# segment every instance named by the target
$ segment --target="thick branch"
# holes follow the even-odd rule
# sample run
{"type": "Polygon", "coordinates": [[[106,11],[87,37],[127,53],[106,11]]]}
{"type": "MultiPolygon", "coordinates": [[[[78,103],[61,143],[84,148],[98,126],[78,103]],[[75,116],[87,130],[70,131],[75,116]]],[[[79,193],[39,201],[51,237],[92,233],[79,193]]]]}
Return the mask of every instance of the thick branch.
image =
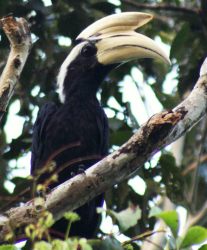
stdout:
{"type": "Polygon", "coordinates": [[[24,18],[20,18],[16,21],[12,16],[7,16],[7,17],[0,19],[0,26],[2,27],[10,42],[11,48],[7,63],[4,69],[0,79],[0,120],[5,112],[9,101],[13,93],[27,58],[31,47],[31,38],[29,29],[28,24],[24,18]]]}
{"type": "MultiPolygon", "coordinates": [[[[159,150],[172,142],[181,136],[201,119],[207,113],[207,58],[201,69],[201,75],[193,90],[187,99],[171,111],[166,111],[155,115],[134,134],[122,147],[93,166],[86,170],[84,174],[78,175],[55,188],[46,198],[45,203],[45,208],[52,212],[55,220],[61,218],[64,212],[70,210],[74,210],[115,184],[120,182],[127,178],[155,154],[159,150]]],[[[9,209],[0,219],[0,241],[3,241],[6,233],[12,229],[22,228],[28,224],[36,222],[40,214],[36,209],[32,200],[21,207],[9,209]]],[[[17,231],[20,235],[21,230],[17,231]]]]}

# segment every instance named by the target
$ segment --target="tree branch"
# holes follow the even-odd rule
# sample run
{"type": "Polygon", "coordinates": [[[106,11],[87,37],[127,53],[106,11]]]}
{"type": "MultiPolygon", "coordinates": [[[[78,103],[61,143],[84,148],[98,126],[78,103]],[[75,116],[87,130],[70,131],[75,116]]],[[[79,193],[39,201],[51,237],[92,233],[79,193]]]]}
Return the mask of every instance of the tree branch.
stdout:
{"type": "Polygon", "coordinates": [[[189,8],[171,5],[161,4],[157,4],[153,5],[153,4],[140,3],[136,1],[132,0],[122,0],[122,3],[126,4],[130,6],[134,7],[139,10],[147,10],[145,9],[156,11],[169,11],[178,13],[183,14],[195,15],[199,15],[200,11],[200,9],[193,8],[189,8]]]}
{"type": "Polygon", "coordinates": [[[12,16],[8,16],[0,19],[0,26],[4,31],[10,42],[11,48],[7,63],[4,69],[0,79],[0,121],[4,114],[9,101],[13,94],[14,90],[19,78],[27,58],[31,47],[31,38],[29,29],[28,24],[24,18],[20,18],[16,21],[12,16]]]}
{"type": "Polygon", "coordinates": [[[207,200],[203,205],[201,209],[195,214],[189,214],[185,227],[182,233],[182,235],[185,235],[190,227],[194,226],[195,225],[204,218],[206,217],[207,211],[207,200]]]}
{"type": "MultiPolygon", "coordinates": [[[[50,211],[53,215],[55,220],[60,219],[66,211],[73,210],[79,207],[99,194],[102,193],[115,184],[125,180],[155,154],[159,150],[177,139],[198,122],[207,112],[207,58],[201,68],[201,74],[194,88],[188,98],[172,110],[159,113],[150,118],[122,147],[85,171],[85,173],[78,175],[55,188],[51,193],[46,196],[44,207],[50,211]]],[[[9,209],[4,215],[0,216],[0,242],[4,241],[5,236],[9,231],[18,229],[17,235],[20,235],[23,231],[22,229],[28,224],[36,222],[41,213],[35,206],[33,200],[20,207],[9,209]]]]}
{"type": "Polygon", "coordinates": [[[187,175],[196,169],[199,165],[200,164],[205,163],[207,160],[207,154],[204,154],[203,156],[202,154],[199,160],[199,163],[197,160],[188,165],[187,168],[182,171],[182,176],[186,176],[187,175]]]}

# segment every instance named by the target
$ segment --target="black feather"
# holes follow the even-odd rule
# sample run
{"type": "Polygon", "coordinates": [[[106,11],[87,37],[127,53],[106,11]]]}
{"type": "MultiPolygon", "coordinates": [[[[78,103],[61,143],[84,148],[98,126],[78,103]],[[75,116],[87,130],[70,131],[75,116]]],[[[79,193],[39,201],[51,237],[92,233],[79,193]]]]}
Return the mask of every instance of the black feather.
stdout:
{"type": "MultiPolygon", "coordinates": [[[[49,184],[49,187],[52,188],[69,179],[80,171],[79,167],[86,169],[108,154],[108,121],[103,109],[96,98],[96,93],[102,81],[107,74],[115,65],[104,66],[99,64],[94,54],[97,51],[90,48],[95,45],[89,43],[90,51],[86,53],[87,46],[84,44],[84,53],[81,52],[68,66],[64,81],[64,88],[65,102],[59,107],[52,103],[46,104],[40,111],[34,126],[31,166],[31,174],[36,175],[46,164],[48,160],[52,160],[56,162],[56,166],[54,172],[58,172],[58,182],[49,184]]],[[[81,216],[81,221],[74,224],[71,229],[70,235],[76,235],[89,238],[93,237],[99,222],[99,217],[96,212],[96,208],[102,206],[103,202],[103,195],[100,195],[75,211],[81,216]]],[[[53,231],[64,233],[67,227],[67,223],[63,218],[53,226],[53,231]]],[[[41,174],[38,182],[43,183],[52,173],[41,174]]]]}

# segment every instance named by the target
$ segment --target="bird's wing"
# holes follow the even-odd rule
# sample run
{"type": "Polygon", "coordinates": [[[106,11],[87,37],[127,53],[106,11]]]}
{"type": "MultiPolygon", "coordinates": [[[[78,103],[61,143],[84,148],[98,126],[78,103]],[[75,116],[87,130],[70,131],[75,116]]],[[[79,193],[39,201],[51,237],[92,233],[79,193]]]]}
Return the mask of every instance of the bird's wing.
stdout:
{"type": "Polygon", "coordinates": [[[31,152],[32,153],[31,158],[31,174],[34,174],[35,169],[37,169],[38,168],[40,164],[40,160],[42,157],[43,152],[44,148],[45,131],[48,124],[51,118],[57,110],[57,106],[54,103],[50,102],[51,103],[46,103],[39,111],[33,129],[32,145],[31,152]]]}
{"type": "Polygon", "coordinates": [[[108,149],[109,145],[108,138],[109,134],[108,119],[105,113],[102,110],[102,114],[99,120],[97,117],[97,124],[99,132],[100,140],[100,148],[101,154],[102,156],[106,156],[108,153],[108,149]]]}

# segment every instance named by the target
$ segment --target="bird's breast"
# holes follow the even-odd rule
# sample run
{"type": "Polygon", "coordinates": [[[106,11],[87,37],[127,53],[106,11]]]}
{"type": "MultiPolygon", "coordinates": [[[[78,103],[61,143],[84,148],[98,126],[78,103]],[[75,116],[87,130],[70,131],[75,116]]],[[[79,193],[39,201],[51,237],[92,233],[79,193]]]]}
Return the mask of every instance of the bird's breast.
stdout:
{"type": "Polygon", "coordinates": [[[77,169],[77,166],[83,165],[85,169],[102,158],[107,152],[108,141],[107,122],[103,109],[96,103],[82,103],[76,104],[71,103],[70,105],[63,105],[59,108],[47,125],[45,143],[45,152],[44,161],[52,156],[56,163],[56,167],[60,168],[64,166],[64,170],[61,175],[64,177],[68,172],[72,172],[74,168],[77,169]]]}

